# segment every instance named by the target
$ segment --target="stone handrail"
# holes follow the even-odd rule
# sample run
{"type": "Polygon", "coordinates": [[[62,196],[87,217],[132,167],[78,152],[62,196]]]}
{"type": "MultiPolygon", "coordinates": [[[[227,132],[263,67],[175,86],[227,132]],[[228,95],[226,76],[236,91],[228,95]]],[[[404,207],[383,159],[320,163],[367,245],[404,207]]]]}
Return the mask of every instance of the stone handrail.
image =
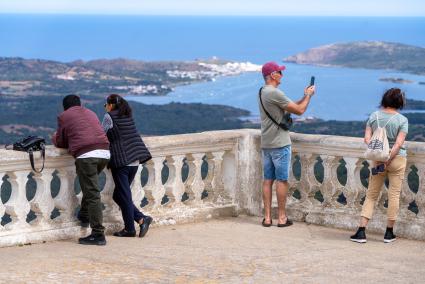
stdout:
{"type": "MultiPolygon", "coordinates": [[[[292,133],[293,147],[293,163],[300,163],[301,169],[301,176],[295,177],[293,170],[290,179],[290,191],[291,197],[288,203],[289,212],[295,219],[321,225],[327,225],[347,229],[355,229],[358,225],[361,209],[366,193],[368,179],[364,177],[369,175],[369,168],[373,165],[371,161],[366,161],[363,157],[365,146],[362,138],[343,137],[322,135],[309,135],[292,133]],[[317,178],[319,164],[322,164],[324,170],[322,178],[317,178]],[[346,170],[345,179],[340,173],[346,170]]],[[[406,142],[408,156],[403,187],[401,192],[399,216],[395,228],[398,235],[414,239],[425,240],[425,143],[417,142],[406,142]]],[[[375,208],[374,216],[368,226],[369,230],[382,233],[385,229],[386,221],[386,210],[388,195],[387,187],[385,184],[375,208]]]]}
{"type": "MultiPolygon", "coordinates": [[[[244,184],[238,181],[238,170],[244,168],[243,164],[249,157],[242,150],[250,148],[241,146],[250,131],[223,131],[196,134],[155,137],[146,137],[145,141],[153,156],[152,160],[140,167],[132,185],[133,201],[142,211],[153,216],[156,224],[170,224],[223,215],[235,215],[238,210],[235,200],[237,184],[244,184]],[[142,185],[142,175],[146,183],[142,185]]],[[[74,159],[63,150],[47,146],[45,169],[41,174],[32,173],[27,154],[22,152],[0,150],[0,186],[2,186],[2,198],[7,200],[0,201],[0,218],[3,217],[0,229],[0,246],[4,246],[74,237],[87,234],[85,229],[80,228],[75,216],[82,197],[81,192],[74,190],[76,179],[74,159]]],[[[109,170],[105,169],[103,179],[104,186],[101,195],[104,206],[104,224],[109,232],[123,227],[119,209],[112,199],[114,184],[109,170]]]]}
{"type": "MultiPolygon", "coordinates": [[[[154,217],[155,225],[172,224],[222,216],[232,216],[242,213],[262,216],[262,197],[261,192],[262,172],[259,130],[244,130],[214,131],[195,134],[149,137],[144,139],[153,156],[152,160],[140,167],[132,186],[134,203],[144,212],[154,217]]],[[[48,146],[45,169],[41,174],[32,174],[27,153],[0,150],[0,185],[2,189],[0,204],[0,216],[2,220],[0,227],[0,246],[78,237],[87,234],[86,230],[79,227],[75,214],[81,199],[81,193],[74,189],[76,180],[74,159],[63,150],[48,146]]],[[[323,225],[352,229],[357,226],[363,197],[366,191],[366,179],[360,176],[368,173],[368,166],[363,158],[364,145],[360,138],[300,134],[292,133],[293,149],[293,169],[290,176],[290,195],[287,208],[290,217],[296,220],[323,225]]],[[[396,226],[396,233],[401,236],[425,240],[425,143],[408,142],[408,163],[406,177],[416,176],[419,181],[416,189],[405,179],[401,198],[399,219],[396,226]]],[[[122,228],[121,214],[112,199],[113,183],[109,170],[104,170],[102,200],[104,207],[104,222],[109,232],[122,228]]],[[[370,229],[381,232],[385,227],[385,202],[388,194],[384,190],[380,197],[375,214],[370,224],[370,229]]]]}

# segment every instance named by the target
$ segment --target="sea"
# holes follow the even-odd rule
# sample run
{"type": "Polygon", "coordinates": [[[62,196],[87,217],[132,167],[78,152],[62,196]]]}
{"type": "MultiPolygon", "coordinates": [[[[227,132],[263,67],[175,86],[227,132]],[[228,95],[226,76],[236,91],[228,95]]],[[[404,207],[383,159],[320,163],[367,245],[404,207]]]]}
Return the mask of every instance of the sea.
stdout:
{"type": "MultiPolygon", "coordinates": [[[[401,87],[406,93],[407,98],[425,100],[425,85],[418,82],[425,82],[425,76],[402,73],[391,70],[374,70],[313,66],[282,63],[283,58],[325,44],[368,40],[394,42],[425,47],[425,17],[282,17],[202,16],[129,16],[0,14],[0,57],[15,57],[49,59],[65,62],[77,60],[124,58],[148,61],[187,61],[217,57],[221,59],[262,64],[268,61],[275,61],[287,66],[280,88],[294,101],[300,98],[312,75],[316,77],[316,93],[305,115],[330,120],[364,120],[370,112],[376,109],[385,90],[392,87],[401,87]],[[398,84],[380,81],[384,77],[401,78],[411,80],[412,84],[398,84]]],[[[256,97],[263,82],[261,74],[253,72],[229,77],[220,77],[215,80],[176,87],[169,95],[162,97],[129,97],[129,99],[149,104],[164,104],[172,102],[190,103],[195,102],[228,105],[249,110],[253,118],[258,117],[259,110],[256,97]]]]}

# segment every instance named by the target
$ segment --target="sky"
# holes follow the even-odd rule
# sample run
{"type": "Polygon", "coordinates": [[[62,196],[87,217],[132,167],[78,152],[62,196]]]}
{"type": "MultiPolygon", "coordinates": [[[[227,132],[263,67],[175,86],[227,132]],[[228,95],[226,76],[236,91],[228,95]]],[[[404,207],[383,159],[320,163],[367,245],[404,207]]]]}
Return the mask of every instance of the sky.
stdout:
{"type": "Polygon", "coordinates": [[[300,0],[0,0],[0,13],[47,13],[70,14],[123,14],[152,15],[249,15],[274,16],[421,16],[425,16],[425,0],[300,0]]]}

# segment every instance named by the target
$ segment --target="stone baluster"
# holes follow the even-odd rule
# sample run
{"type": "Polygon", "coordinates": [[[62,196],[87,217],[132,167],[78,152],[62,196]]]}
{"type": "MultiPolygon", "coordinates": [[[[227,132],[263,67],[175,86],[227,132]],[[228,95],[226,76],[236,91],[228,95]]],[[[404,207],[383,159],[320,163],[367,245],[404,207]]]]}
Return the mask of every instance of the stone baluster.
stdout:
{"type": "MultiPolygon", "coordinates": [[[[294,189],[299,186],[299,180],[297,180],[294,174],[294,164],[296,161],[296,156],[300,157],[299,156],[299,153],[293,152],[291,156],[291,161],[289,175],[289,183],[290,187],[294,189]]],[[[293,190],[290,194],[291,195],[293,194],[293,190]]]]}
{"type": "Polygon", "coordinates": [[[153,159],[145,163],[143,166],[147,169],[148,173],[148,178],[147,182],[143,188],[144,198],[146,198],[148,202],[148,204],[144,207],[149,208],[154,207],[155,199],[153,195],[155,191],[155,166],[153,160],[153,159]]]}
{"type": "Polygon", "coordinates": [[[321,190],[324,201],[322,204],[324,206],[338,206],[342,205],[335,201],[338,197],[338,196],[342,191],[342,186],[339,184],[337,176],[337,170],[339,163],[340,158],[338,157],[326,155],[320,155],[324,169],[324,177],[322,185],[323,190],[321,190]]]}
{"type": "Polygon", "coordinates": [[[415,200],[419,211],[417,217],[423,220],[425,217],[425,164],[423,163],[419,163],[421,164],[416,164],[416,166],[418,170],[419,182],[419,186],[418,191],[416,195],[416,199],[415,200]]]}
{"type": "Polygon", "coordinates": [[[346,199],[347,206],[351,208],[356,208],[360,207],[360,198],[361,194],[365,192],[365,189],[361,183],[360,176],[360,171],[363,166],[363,160],[355,157],[343,157],[346,163],[347,175],[347,180],[346,184],[343,188],[343,193],[346,199]]]}
{"type": "Polygon", "coordinates": [[[165,193],[165,188],[162,182],[162,171],[163,167],[164,157],[155,157],[145,164],[148,169],[149,175],[148,184],[144,187],[145,195],[148,200],[149,204],[148,203],[148,208],[156,208],[161,205],[162,199],[165,193]]]}
{"type": "Polygon", "coordinates": [[[26,197],[26,185],[28,173],[27,171],[16,171],[12,172],[7,172],[11,186],[11,195],[8,201],[5,205],[5,212],[11,216],[12,221],[5,226],[9,230],[18,230],[27,228],[29,225],[26,221],[27,215],[30,210],[30,205],[26,197]]]}
{"type": "Polygon", "coordinates": [[[165,189],[165,193],[169,200],[168,205],[180,205],[182,197],[185,191],[185,187],[182,181],[182,177],[181,172],[183,164],[183,160],[185,157],[185,155],[174,155],[176,156],[167,157],[167,161],[169,170],[169,176],[167,181],[165,185],[164,184],[165,189]]]}
{"type": "Polygon", "coordinates": [[[143,165],[139,165],[138,168],[137,172],[133,181],[131,185],[132,198],[133,202],[138,209],[141,209],[141,203],[144,197],[144,193],[142,189],[141,178],[141,173],[143,169],[143,165]]]}
{"type": "Polygon", "coordinates": [[[291,158],[289,175],[288,180],[289,186],[288,191],[287,206],[290,206],[296,203],[299,203],[299,200],[293,196],[295,192],[300,186],[300,181],[296,179],[295,175],[294,174],[294,164],[296,160],[296,156],[300,157],[299,156],[299,153],[293,152],[292,153],[291,158]]]}
{"type": "Polygon", "coordinates": [[[55,207],[54,201],[51,194],[51,183],[53,176],[54,169],[44,169],[42,173],[35,173],[33,177],[37,185],[36,192],[34,198],[30,201],[31,210],[35,213],[37,217],[32,223],[37,224],[43,226],[47,225],[51,223],[51,218],[50,220],[51,213],[55,207]]]}
{"type": "Polygon", "coordinates": [[[315,177],[314,168],[315,163],[317,155],[314,155],[310,153],[300,153],[301,170],[301,174],[300,187],[299,187],[301,195],[301,202],[308,206],[309,206],[317,202],[314,198],[315,190],[314,192],[315,186],[318,182],[315,177]]]}
{"type": "Polygon", "coordinates": [[[230,198],[226,192],[224,187],[223,174],[223,157],[225,153],[224,151],[220,151],[216,152],[212,152],[212,161],[213,167],[211,185],[212,185],[213,197],[213,202],[224,203],[230,200],[230,198]]]}
{"type": "MultiPolygon", "coordinates": [[[[5,207],[0,197],[0,218],[4,216],[5,211],[5,207]]],[[[3,184],[3,178],[5,174],[4,172],[0,172],[0,195],[1,193],[1,188],[3,184]]],[[[0,231],[4,229],[4,227],[0,225],[0,231]]]]}
{"type": "Polygon", "coordinates": [[[399,215],[405,217],[415,217],[415,214],[409,210],[408,211],[409,204],[415,200],[416,196],[416,195],[410,188],[408,182],[408,177],[410,172],[412,171],[411,168],[414,164],[408,160],[406,167],[404,179],[402,185],[401,195],[400,200],[400,210],[399,215]]]}
{"type": "Polygon", "coordinates": [[[74,189],[75,175],[76,173],[74,165],[70,167],[66,167],[58,169],[57,175],[60,180],[60,189],[58,195],[54,198],[55,206],[59,211],[60,215],[59,220],[66,222],[75,220],[75,210],[79,203],[76,195],[74,189]]]}
{"type": "Polygon", "coordinates": [[[121,221],[121,213],[120,213],[118,205],[114,202],[112,197],[115,186],[112,176],[111,172],[108,168],[103,171],[105,173],[106,181],[105,180],[105,185],[101,193],[101,202],[104,204],[105,208],[103,212],[104,216],[104,220],[107,221],[112,222],[121,221]]]}
{"type": "Polygon", "coordinates": [[[189,154],[187,159],[189,167],[189,176],[185,183],[187,190],[189,193],[189,201],[201,201],[202,192],[205,188],[204,180],[203,182],[202,177],[201,169],[203,161],[204,154],[202,153],[189,154]]]}
{"type": "Polygon", "coordinates": [[[223,157],[225,153],[224,151],[216,151],[218,152],[207,153],[208,161],[208,172],[207,176],[204,181],[205,187],[208,193],[207,200],[217,204],[223,204],[230,199],[224,188],[223,175],[223,157]]]}

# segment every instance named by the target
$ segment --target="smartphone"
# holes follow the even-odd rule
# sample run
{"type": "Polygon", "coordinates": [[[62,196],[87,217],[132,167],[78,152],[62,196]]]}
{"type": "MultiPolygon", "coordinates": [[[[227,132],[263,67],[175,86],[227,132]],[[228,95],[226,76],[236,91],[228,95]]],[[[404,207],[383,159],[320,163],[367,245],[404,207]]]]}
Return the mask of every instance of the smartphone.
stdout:
{"type": "Polygon", "coordinates": [[[315,77],[313,76],[311,76],[310,85],[311,86],[315,85],[315,77]]]}
{"type": "Polygon", "coordinates": [[[377,175],[377,174],[385,171],[385,166],[384,164],[380,164],[376,166],[377,167],[372,168],[372,175],[377,175]]]}

